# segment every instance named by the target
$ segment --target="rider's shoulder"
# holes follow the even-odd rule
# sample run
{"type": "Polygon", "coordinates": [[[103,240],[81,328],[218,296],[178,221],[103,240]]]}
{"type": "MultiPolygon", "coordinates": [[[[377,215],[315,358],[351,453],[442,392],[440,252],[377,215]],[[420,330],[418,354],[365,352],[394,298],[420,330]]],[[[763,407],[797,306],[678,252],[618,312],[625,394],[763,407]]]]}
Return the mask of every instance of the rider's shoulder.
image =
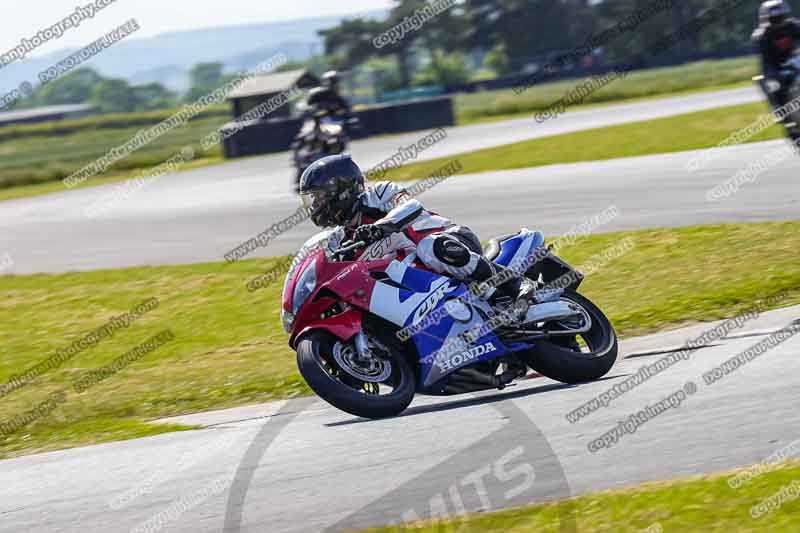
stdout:
{"type": "Polygon", "coordinates": [[[762,26],[757,27],[753,32],[751,37],[753,41],[759,41],[763,40],[765,36],[767,31],[766,27],[762,25],[762,26]]]}
{"type": "Polygon", "coordinates": [[[323,87],[315,87],[309,91],[307,98],[308,101],[319,101],[324,100],[330,98],[330,89],[323,87]]]}
{"type": "Polygon", "coordinates": [[[395,196],[403,191],[403,187],[396,183],[391,181],[380,181],[369,186],[368,189],[372,194],[376,200],[383,202],[390,200],[395,196]]]}

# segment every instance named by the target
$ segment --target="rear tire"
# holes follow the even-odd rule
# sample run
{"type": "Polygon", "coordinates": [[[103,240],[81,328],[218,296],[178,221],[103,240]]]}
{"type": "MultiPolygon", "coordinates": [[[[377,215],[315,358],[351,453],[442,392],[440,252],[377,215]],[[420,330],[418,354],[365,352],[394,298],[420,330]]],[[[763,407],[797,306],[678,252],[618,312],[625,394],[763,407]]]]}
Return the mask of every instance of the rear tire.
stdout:
{"type": "Polygon", "coordinates": [[[605,376],[615,364],[618,353],[618,341],[613,327],[602,311],[587,298],[568,288],[564,291],[563,298],[578,304],[584,308],[592,319],[592,328],[582,336],[590,350],[589,352],[578,352],[569,347],[572,336],[557,340],[538,341],[535,349],[525,354],[526,363],[534,370],[553,380],[570,384],[592,381],[605,376]]]}
{"type": "Polygon", "coordinates": [[[359,391],[336,378],[326,367],[336,366],[332,353],[333,347],[338,340],[330,334],[316,330],[303,338],[297,345],[297,362],[300,373],[315,393],[328,403],[341,410],[356,416],[373,419],[396,416],[405,410],[414,398],[416,386],[415,375],[403,354],[391,354],[389,360],[393,368],[391,379],[394,387],[391,393],[383,395],[375,394],[368,394],[359,391]]]}

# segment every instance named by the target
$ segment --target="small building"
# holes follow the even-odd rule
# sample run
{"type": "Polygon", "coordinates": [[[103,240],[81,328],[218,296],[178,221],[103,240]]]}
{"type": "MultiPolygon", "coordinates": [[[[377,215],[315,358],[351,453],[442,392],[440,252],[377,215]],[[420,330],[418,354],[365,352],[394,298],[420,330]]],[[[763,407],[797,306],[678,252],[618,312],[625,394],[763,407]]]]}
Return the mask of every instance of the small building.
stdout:
{"type": "Polygon", "coordinates": [[[90,105],[81,104],[77,105],[67,105],[47,106],[21,110],[4,112],[0,112],[0,127],[9,126],[17,124],[27,124],[54,121],[77,118],[90,114],[96,111],[95,107],[90,105]]]}
{"type": "MultiPolygon", "coordinates": [[[[318,86],[321,81],[311,72],[304,69],[295,70],[268,74],[254,77],[247,79],[235,90],[228,95],[228,99],[232,102],[232,107],[234,118],[239,117],[254,108],[268,101],[273,97],[292,88],[306,89],[318,86]]],[[[274,110],[269,116],[268,119],[288,118],[290,113],[290,106],[282,106],[274,110]]]]}

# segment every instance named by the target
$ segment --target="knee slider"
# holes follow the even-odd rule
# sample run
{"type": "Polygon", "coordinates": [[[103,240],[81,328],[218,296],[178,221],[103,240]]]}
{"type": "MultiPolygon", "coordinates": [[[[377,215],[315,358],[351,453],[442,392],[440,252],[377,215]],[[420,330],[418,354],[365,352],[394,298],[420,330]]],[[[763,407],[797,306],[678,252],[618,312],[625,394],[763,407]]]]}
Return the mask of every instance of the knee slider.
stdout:
{"type": "Polygon", "coordinates": [[[463,244],[456,240],[448,237],[443,236],[436,238],[433,244],[433,250],[436,257],[444,263],[456,267],[464,267],[470,262],[470,252],[463,244]]]}

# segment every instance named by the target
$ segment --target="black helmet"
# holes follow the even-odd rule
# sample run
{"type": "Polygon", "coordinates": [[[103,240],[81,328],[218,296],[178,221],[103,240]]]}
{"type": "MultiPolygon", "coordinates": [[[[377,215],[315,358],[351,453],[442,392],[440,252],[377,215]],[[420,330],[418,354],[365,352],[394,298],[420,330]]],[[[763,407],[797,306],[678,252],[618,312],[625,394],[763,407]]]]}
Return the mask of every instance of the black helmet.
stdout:
{"type": "Polygon", "coordinates": [[[330,227],[347,224],[355,214],[357,203],[364,190],[364,178],[363,173],[349,155],[342,154],[321,158],[310,165],[303,173],[300,179],[299,192],[305,206],[311,208],[311,219],[318,227],[330,227]]]}
{"type": "Polygon", "coordinates": [[[339,80],[339,75],[337,71],[333,70],[324,73],[321,78],[321,86],[332,89],[338,89],[339,80]]]}
{"type": "Polygon", "coordinates": [[[764,2],[763,2],[759,9],[759,20],[762,25],[781,25],[788,19],[791,14],[791,9],[787,2],[783,0],[769,0],[764,2]]]}

